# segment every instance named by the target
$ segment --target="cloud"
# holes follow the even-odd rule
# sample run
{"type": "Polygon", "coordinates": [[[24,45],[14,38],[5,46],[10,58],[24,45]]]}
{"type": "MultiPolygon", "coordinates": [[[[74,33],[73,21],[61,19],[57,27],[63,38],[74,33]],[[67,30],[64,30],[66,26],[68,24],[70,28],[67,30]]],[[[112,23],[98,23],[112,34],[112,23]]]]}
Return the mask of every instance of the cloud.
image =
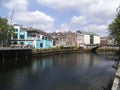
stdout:
{"type": "MultiPolygon", "coordinates": [[[[119,5],[118,1],[119,3],[120,1],[108,0],[103,0],[105,1],[101,0],[102,2],[103,3],[99,2],[100,4],[99,5],[95,4],[95,3],[88,6],[87,10],[89,11],[88,14],[89,15],[97,22],[103,22],[109,20],[115,16],[116,10],[116,9],[119,5]]],[[[85,9],[84,13],[86,11],[85,9]]]]}
{"type": "Polygon", "coordinates": [[[31,12],[27,11],[25,12],[17,12],[17,14],[15,16],[15,21],[17,21],[21,23],[23,23],[27,25],[32,26],[41,27],[39,28],[45,29],[45,27],[51,26],[53,25],[50,25],[54,23],[54,19],[51,17],[42,12],[38,11],[31,12]],[[44,28],[43,27],[44,25],[44,28]]]}
{"type": "Polygon", "coordinates": [[[88,4],[92,1],[94,0],[75,0],[77,1],[73,0],[68,1],[70,0],[63,0],[65,1],[61,0],[36,0],[40,5],[50,7],[54,9],[61,9],[65,10],[63,9],[69,10],[67,9],[75,8],[75,9],[83,6],[88,4]]]}
{"type": "Polygon", "coordinates": [[[27,0],[9,0],[11,1],[7,2],[4,4],[6,8],[11,9],[15,9],[16,11],[27,10],[28,2],[27,0]]]}
{"type": "Polygon", "coordinates": [[[86,16],[92,18],[91,20],[95,20],[93,21],[101,23],[104,22],[106,19],[106,21],[114,17],[116,12],[116,8],[119,6],[120,0],[69,0],[71,1],[67,0],[36,0],[40,5],[49,7],[50,8],[57,10],[63,10],[63,11],[65,10],[70,11],[74,9],[78,12],[79,12],[79,15],[82,16],[86,16]]]}
{"type": "Polygon", "coordinates": [[[106,35],[103,33],[106,33],[106,28],[109,23],[113,20],[116,14],[116,8],[119,6],[120,0],[69,0],[71,1],[67,0],[36,0],[39,4],[40,5],[45,6],[43,7],[48,7],[57,11],[61,10],[61,12],[62,10],[64,14],[66,9],[66,11],[71,11],[73,10],[77,12],[77,17],[76,15],[72,16],[71,15],[70,21],[62,22],[65,23],[67,22],[69,27],[71,28],[73,27],[77,29],[82,29],[86,30],[90,31],[88,30],[95,32],[100,34],[98,35],[106,35]],[[73,26],[70,26],[71,25],[73,26]]]}
{"type": "Polygon", "coordinates": [[[59,29],[55,31],[58,32],[64,32],[71,31],[71,28],[69,24],[65,23],[61,24],[59,29]]]}
{"type": "Polygon", "coordinates": [[[79,25],[83,25],[87,24],[87,21],[85,17],[83,16],[73,16],[71,19],[71,23],[74,24],[79,25]]]}
{"type": "Polygon", "coordinates": [[[59,28],[59,30],[65,31],[69,29],[70,30],[79,30],[77,29],[85,30],[97,33],[100,35],[105,35],[107,26],[115,17],[116,13],[116,8],[119,6],[120,0],[34,0],[36,1],[32,0],[34,2],[33,4],[37,2],[37,5],[40,5],[39,7],[37,6],[37,10],[33,11],[30,9],[28,9],[33,7],[33,5],[30,5],[29,0],[10,0],[4,4],[6,8],[7,8],[10,10],[14,9],[14,21],[19,24],[28,25],[26,26],[31,26],[43,29],[48,31],[53,30],[54,26],[54,23],[56,26],[54,27],[59,28]],[[52,16],[48,15],[49,13],[52,15],[54,15],[54,19],[52,16]],[[67,17],[69,19],[64,19],[67,17]],[[42,12],[40,11],[41,9],[42,11],[42,12]],[[30,10],[32,11],[29,11],[30,10]],[[57,21],[59,22],[56,22],[57,21]]]}
{"type": "Polygon", "coordinates": [[[33,11],[29,11],[28,8],[29,4],[28,0],[10,0],[9,2],[5,3],[6,8],[8,8],[10,10],[14,9],[14,20],[13,18],[14,22],[15,22],[19,24],[21,24],[25,26],[28,26],[42,29],[43,30],[48,30],[53,28],[54,21],[55,19],[48,15],[43,12],[39,11],[40,10],[33,11]]]}
{"type": "Polygon", "coordinates": [[[82,31],[93,32],[99,35],[104,36],[107,34],[108,34],[107,25],[99,25],[95,24],[91,24],[87,26],[82,28],[82,31]]]}
{"type": "Polygon", "coordinates": [[[119,3],[117,2],[120,2],[119,0],[69,0],[71,1],[67,0],[36,0],[40,5],[49,7],[55,9],[61,9],[65,10],[63,9],[71,10],[71,7],[73,9],[77,9],[82,11],[82,9],[85,10],[88,12],[90,11],[87,11],[88,9],[89,8],[96,9],[100,7],[102,8],[106,8],[109,7],[109,11],[112,7],[112,9],[118,7],[119,3]]]}

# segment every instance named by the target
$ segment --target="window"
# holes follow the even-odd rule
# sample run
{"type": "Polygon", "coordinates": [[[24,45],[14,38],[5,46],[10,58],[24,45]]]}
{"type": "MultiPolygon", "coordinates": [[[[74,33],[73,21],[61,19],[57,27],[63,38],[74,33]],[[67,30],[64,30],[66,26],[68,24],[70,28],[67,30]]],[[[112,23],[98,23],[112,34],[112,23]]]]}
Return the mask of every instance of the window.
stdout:
{"type": "Polygon", "coordinates": [[[13,39],[17,39],[17,34],[14,34],[13,37],[13,39]]]}
{"type": "Polygon", "coordinates": [[[40,47],[43,47],[43,43],[40,43],[40,47]]]}
{"type": "Polygon", "coordinates": [[[45,40],[47,40],[47,37],[45,37],[45,40]]]}
{"type": "Polygon", "coordinates": [[[14,29],[14,32],[18,32],[18,29],[14,29]]]}
{"type": "Polygon", "coordinates": [[[24,39],[24,35],[20,35],[20,39],[24,39]]]}
{"type": "Polygon", "coordinates": [[[44,40],[44,36],[42,36],[43,41],[44,40]]]}
{"type": "Polygon", "coordinates": [[[31,37],[36,37],[36,35],[31,35],[31,37]]]}
{"type": "Polygon", "coordinates": [[[20,42],[20,44],[24,44],[24,42],[20,42]]]}
{"type": "Polygon", "coordinates": [[[13,44],[17,44],[16,40],[14,43],[13,41],[13,44]]]}
{"type": "Polygon", "coordinates": [[[90,44],[95,44],[93,43],[94,41],[94,36],[92,35],[90,35],[90,44]]]}

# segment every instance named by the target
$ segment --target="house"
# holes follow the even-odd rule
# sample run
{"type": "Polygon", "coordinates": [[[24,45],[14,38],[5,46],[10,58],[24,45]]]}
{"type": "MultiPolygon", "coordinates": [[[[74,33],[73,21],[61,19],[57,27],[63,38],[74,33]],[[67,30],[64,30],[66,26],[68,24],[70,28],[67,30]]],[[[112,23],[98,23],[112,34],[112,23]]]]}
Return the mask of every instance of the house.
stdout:
{"type": "Polygon", "coordinates": [[[62,46],[67,47],[76,46],[76,34],[70,31],[66,32],[54,32],[49,34],[53,37],[51,38],[54,38],[55,42],[55,45],[58,46],[62,46]]]}
{"type": "Polygon", "coordinates": [[[96,45],[99,45],[100,43],[100,36],[94,33],[90,32],[88,32],[76,31],[77,45],[79,47],[84,47],[94,45],[92,46],[96,45]]]}
{"type": "Polygon", "coordinates": [[[50,35],[40,30],[39,30],[32,28],[27,28],[28,39],[28,43],[27,44],[32,46],[36,48],[49,48],[53,46],[53,41],[50,35]]]}
{"type": "Polygon", "coordinates": [[[42,31],[37,29],[31,28],[24,28],[20,25],[15,24],[14,27],[14,33],[15,33],[11,39],[11,41],[12,45],[25,46],[26,46],[38,49],[43,48],[49,48],[53,46],[53,40],[50,35],[45,32],[42,31]]]}
{"type": "Polygon", "coordinates": [[[108,43],[108,38],[106,37],[100,37],[100,45],[107,45],[108,43]]]}
{"type": "Polygon", "coordinates": [[[109,36],[107,37],[100,37],[100,45],[116,45],[114,38],[113,38],[109,36]]]}
{"type": "Polygon", "coordinates": [[[27,35],[26,28],[23,28],[22,25],[14,24],[14,34],[11,38],[11,41],[12,45],[18,44],[19,46],[20,44],[23,45],[27,44],[26,40],[27,42],[27,35]]]}

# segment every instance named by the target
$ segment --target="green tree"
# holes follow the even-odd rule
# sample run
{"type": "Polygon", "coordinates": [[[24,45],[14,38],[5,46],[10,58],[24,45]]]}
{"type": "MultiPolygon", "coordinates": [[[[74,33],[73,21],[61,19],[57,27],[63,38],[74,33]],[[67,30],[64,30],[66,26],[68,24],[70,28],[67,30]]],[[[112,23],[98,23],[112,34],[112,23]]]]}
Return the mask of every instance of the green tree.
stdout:
{"type": "Polygon", "coordinates": [[[8,46],[10,43],[11,37],[13,34],[13,30],[14,30],[13,26],[8,24],[8,20],[5,18],[0,17],[0,45],[3,46],[8,46]]]}
{"type": "Polygon", "coordinates": [[[118,12],[115,19],[109,24],[108,29],[110,33],[110,34],[115,40],[118,46],[120,47],[120,11],[118,11],[118,12]]]}

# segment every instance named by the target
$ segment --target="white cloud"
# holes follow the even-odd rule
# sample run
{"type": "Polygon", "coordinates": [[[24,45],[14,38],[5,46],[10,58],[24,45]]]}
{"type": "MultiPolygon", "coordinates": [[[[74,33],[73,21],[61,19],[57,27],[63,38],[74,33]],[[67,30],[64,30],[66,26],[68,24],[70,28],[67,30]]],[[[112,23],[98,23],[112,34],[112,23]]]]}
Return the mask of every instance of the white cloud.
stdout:
{"type": "Polygon", "coordinates": [[[5,3],[5,6],[9,9],[15,9],[16,11],[20,10],[19,11],[23,10],[27,10],[28,2],[27,0],[10,0],[10,1],[5,3]]]}
{"type": "Polygon", "coordinates": [[[13,17],[14,22],[19,23],[17,24],[21,24],[25,26],[25,25],[28,26],[42,29],[43,30],[49,30],[53,28],[54,20],[55,19],[50,16],[44,13],[37,10],[35,11],[28,11],[28,7],[29,3],[28,0],[11,0],[7,3],[5,3],[6,8],[8,8],[10,10],[14,9],[14,19],[13,17]]]}
{"type": "Polygon", "coordinates": [[[55,31],[58,32],[64,32],[71,31],[71,28],[69,24],[65,23],[61,24],[59,29],[55,31]]]}
{"type": "MultiPolygon", "coordinates": [[[[80,29],[98,33],[100,35],[104,35],[107,31],[106,29],[108,24],[113,20],[116,14],[116,8],[119,6],[120,0],[36,0],[40,6],[40,10],[42,6],[42,10],[43,9],[45,8],[45,12],[46,11],[50,9],[54,9],[54,12],[50,12],[53,10],[51,10],[46,13],[54,14],[54,18],[45,13],[38,10],[33,11],[29,11],[29,7],[32,8],[32,5],[29,5],[29,0],[9,0],[6,4],[5,2],[5,6],[10,10],[14,9],[15,10],[14,17],[15,22],[25,25],[36,27],[49,31],[54,28],[54,21],[56,26],[61,26],[56,28],[60,28],[60,30],[64,31],[72,29],[76,30],[80,29]],[[60,17],[61,16],[55,13],[57,12],[58,14],[60,9],[61,12],[60,13],[62,16],[60,17]],[[63,18],[67,18],[68,21],[62,20],[63,18]],[[65,15],[68,15],[68,11],[70,15],[68,16],[65,15]],[[57,21],[61,21],[59,22],[55,22],[55,20],[57,21]],[[74,13],[72,12],[73,10],[74,12],[74,13]],[[66,10],[67,12],[64,11],[66,10]],[[60,18],[62,17],[62,19],[60,18]],[[59,16],[56,16],[57,15],[59,16]],[[59,24],[61,25],[58,25],[59,24]]],[[[39,8],[38,6],[37,8],[39,8]]]]}
{"type": "Polygon", "coordinates": [[[18,12],[15,16],[15,20],[19,22],[21,22],[28,25],[35,25],[36,23],[36,27],[38,24],[38,27],[43,26],[41,27],[46,26],[44,27],[52,26],[50,24],[51,22],[51,24],[54,23],[54,19],[51,17],[42,12],[38,11],[31,12],[27,11],[25,12],[18,12]],[[48,25],[49,26],[47,26],[47,25],[48,25]]]}
{"type": "Polygon", "coordinates": [[[119,5],[118,1],[119,3],[120,1],[115,0],[117,1],[111,0],[103,0],[105,1],[102,0],[102,4],[101,1],[99,5],[96,4],[96,3],[89,5],[87,9],[88,11],[88,15],[90,15],[95,21],[102,22],[109,20],[115,16],[116,10],[116,9],[119,5]]]}
{"type": "MultiPolygon", "coordinates": [[[[105,35],[104,33],[108,32],[107,31],[106,29],[108,24],[109,24],[111,20],[113,20],[116,14],[116,9],[119,5],[120,4],[120,0],[36,0],[40,5],[48,7],[56,10],[60,10],[63,11],[64,14],[66,9],[68,11],[74,10],[78,13],[77,16],[75,15],[71,17],[70,21],[68,21],[69,24],[67,25],[73,25],[69,27],[74,27],[74,30],[76,26],[76,29],[82,29],[90,31],[96,32],[100,35],[105,35]]],[[[63,23],[65,23],[64,21],[63,23]]]]}
{"type": "Polygon", "coordinates": [[[85,27],[84,26],[82,30],[85,31],[89,32],[93,32],[101,36],[106,36],[104,35],[108,34],[107,25],[99,25],[95,24],[91,24],[89,25],[85,27]]]}
{"type": "Polygon", "coordinates": [[[119,6],[120,0],[69,0],[71,1],[67,0],[36,0],[39,4],[45,6],[58,10],[73,10],[73,9],[77,10],[80,14],[80,15],[89,17],[94,18],[92,19],[96,21],[94,22],[101,22],[105,20],[107,21],[108,20],[114,17],[116,12],[116,8],[119,6]]]}
{"type": "Polygon", "coordinates": [[[87,12],[90,12],[88,11],[87,10],[89,9],[87,8],[96,9],[100,7],[106,9],[108,6],[109,8],[109,10],[114,8],[118,7],[120,1],[118,0],[36,0],[40,5],[49,7],[55,9],[61,9],[65,10],[63,9],[71,10],[71,8],[74,9],[82,10],[82,9],[86,10],[87,12]]]}
{"type": "Polygon", "coordinates": [[[79,25],[83,25],[87,24],[87,21],[85,17],[83,16],[73,16],[71,19],[71,23],[79,25]]]}
{"type": "Polygon", "coordinates": [[[40,5],[45,6],[52,7],[50,8],[57,9],[64,9],[62,10],[66,9],[69,10],[67,9],[76,8],[74,9],[81,7],[85,5],[89,5],[87,4],[92,3],[93,0],[36,0],[40,5]]]}

